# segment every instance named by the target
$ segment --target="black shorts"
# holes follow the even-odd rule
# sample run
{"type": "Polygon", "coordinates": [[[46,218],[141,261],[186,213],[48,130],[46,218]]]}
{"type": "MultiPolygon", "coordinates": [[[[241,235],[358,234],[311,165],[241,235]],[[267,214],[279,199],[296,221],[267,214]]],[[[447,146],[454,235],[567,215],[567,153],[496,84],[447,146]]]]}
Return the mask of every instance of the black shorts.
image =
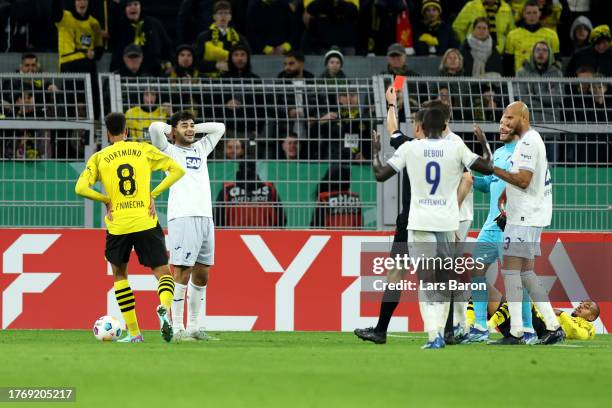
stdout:
{"type": "Polygon", "coordinates": [[[140,264],[152,268],[168,264],[168,257],[163,230],[158,223],[155,227],[147,230],[131,233],[119,235],[114,235],[107,232],[105,254],[107,261],[116,266],[127,264],[133,247],[139,259],[140,264]]]}
{"type": "Polygon", "coordinates": [[[396,219],[396,229],[392,246],[390,257],[395,257],[395,255],[401,255],[408,254],[407,241],[407,230],[408,218],[407,214],[400,213],[396,219]]]}

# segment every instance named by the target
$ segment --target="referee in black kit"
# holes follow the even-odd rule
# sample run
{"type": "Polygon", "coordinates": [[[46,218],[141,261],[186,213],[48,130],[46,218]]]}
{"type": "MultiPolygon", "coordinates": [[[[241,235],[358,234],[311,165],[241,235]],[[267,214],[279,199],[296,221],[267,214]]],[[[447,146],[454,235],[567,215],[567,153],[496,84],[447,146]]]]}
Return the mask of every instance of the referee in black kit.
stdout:
{"type": "MultiPolygon", "coordinates": [[[[401,298],[401,290],[397,289],[392,290],[387,286],[383,295],[377,326],[354,330],[355,335],[363,340],[371,341],[377,344],[386,344],[387,331],[390,320],[401,298]]],[[[390,257],[394,257],[398,254],[402,255],[407,252],[407,227],[411,196],[411,191],[409,178],[405,167],[402,173],[402,205],[401,211],[396,220],[396,229],[390,257]]],[[[387,129],[391,135],[390,145],[396,150],[404,143],[411,139],[399,130],[396,116],[397,106],[397,94],[392,85],[386,92],[386,99],[388,104],[387,119],[387,129]]],[[[381,175],[379,171],[383,167],[379,155],[381,149],[380,142],[380,135],[374,132],[372,147],[374,174],[378,182],[383,182],[392,176],[381,175]]],[[[420,110],[415,115],[413,123],[413,132],[418,139],[425,137],[421,127],[424,111],[420,110]]],[[[407,271],[394,269],[388,272],[388,282],[399,282],[407,271]]]]}

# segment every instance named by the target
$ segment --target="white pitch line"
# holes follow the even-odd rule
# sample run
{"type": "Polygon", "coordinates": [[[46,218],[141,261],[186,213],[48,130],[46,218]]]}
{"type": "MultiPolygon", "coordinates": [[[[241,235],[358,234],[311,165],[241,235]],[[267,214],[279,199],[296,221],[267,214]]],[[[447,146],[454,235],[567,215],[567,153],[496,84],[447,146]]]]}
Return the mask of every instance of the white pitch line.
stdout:
{"type": "Polygon", "coordinates": [[[424,334],[420,335],[416,334],[410,335],[412,334],[403,335],[387,334],[387,337],[404,338],[422,338],[426,337],[424,334]]]}

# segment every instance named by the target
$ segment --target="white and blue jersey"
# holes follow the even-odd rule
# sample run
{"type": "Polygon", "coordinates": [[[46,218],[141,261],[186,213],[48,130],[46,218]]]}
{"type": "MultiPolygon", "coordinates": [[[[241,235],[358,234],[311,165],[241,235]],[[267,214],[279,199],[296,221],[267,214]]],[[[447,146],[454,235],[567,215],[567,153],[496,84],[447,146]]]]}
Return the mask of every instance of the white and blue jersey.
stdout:
{"type": "MultiPolygon", "coordinates": [[[[490,264],[497,260],[501,255],[503,236],[502,232],[495,220],[500,213],[498,206],[498,200],[506,187],[506,182],[494,175],[474,177],[474,181],[473,185],[476,190],[490,194],[490,203],[488,216],[481,230],[477,239],[477,244],[475,249],[474,258],[481,257],[485,263],[490,264]]],[[[493,165],[508,171],[511,166],[511,158],[517,144],[516,141],[503,146],[495,151],[493,155],[493,165]]]]}

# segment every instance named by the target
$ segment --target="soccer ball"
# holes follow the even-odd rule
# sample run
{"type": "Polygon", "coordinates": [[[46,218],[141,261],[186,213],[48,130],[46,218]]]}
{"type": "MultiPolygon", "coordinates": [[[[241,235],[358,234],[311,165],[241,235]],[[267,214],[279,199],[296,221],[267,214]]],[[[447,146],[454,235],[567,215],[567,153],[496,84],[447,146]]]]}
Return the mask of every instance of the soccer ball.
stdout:
{"type": "Polygon", "coordinates": [[[96,338],[101,341],[116,341],[121,335],[123,331],[121,322],[116,318],[112,316],[103,316],[95,321],[93,328],[93,333],[96,338]]]}

